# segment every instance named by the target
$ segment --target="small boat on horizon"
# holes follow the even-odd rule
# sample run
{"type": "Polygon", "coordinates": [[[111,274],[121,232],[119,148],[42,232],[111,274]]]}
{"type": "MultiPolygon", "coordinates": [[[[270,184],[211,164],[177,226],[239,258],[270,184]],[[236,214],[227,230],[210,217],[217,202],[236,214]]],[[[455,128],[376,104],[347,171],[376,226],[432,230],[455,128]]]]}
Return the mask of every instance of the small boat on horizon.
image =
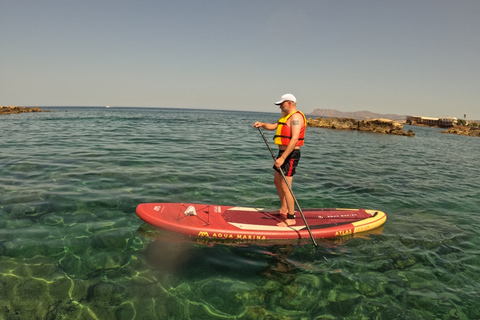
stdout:
{"type": "Polygon", "coordinates": [[[109,104],[108,106],[107,104],[106,108],[110,108],[109,104]]]}

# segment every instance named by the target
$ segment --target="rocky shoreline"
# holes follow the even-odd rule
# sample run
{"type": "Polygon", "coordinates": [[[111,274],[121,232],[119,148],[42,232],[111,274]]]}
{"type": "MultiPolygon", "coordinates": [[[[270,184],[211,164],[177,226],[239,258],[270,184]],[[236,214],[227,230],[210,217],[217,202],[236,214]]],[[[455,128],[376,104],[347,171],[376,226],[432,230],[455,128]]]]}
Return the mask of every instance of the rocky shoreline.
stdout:
{"type": "Polygon", "coordinates": [[[334,129],[365,131],[379,133],[414,137],[415,133],[411,130],[405,132],[401,123],[387,119],[358,120],[358,121],[352,118],[326,118],[321,117],[314,119],[307,119],[307,126],[334,129]]]}
{"type": "Polygon", "coordinates": [[[452,127],[448,129],[445,131],[440,131],[441,133],[452,134],[462,135],[467,136],[476,137],[480,137],[480,129],[473,129],[472,131],[472,128],[465,126],[455,126],[457,127],[452,127]]]}
{"type": "Polygon", "coordinates": [[[28,107],[8,106],[0,106],[0,115],[17,114],[21,113],[38,112],[49,112],[49,110],[42,110],[41,108],[37,107],[28,107]]]}

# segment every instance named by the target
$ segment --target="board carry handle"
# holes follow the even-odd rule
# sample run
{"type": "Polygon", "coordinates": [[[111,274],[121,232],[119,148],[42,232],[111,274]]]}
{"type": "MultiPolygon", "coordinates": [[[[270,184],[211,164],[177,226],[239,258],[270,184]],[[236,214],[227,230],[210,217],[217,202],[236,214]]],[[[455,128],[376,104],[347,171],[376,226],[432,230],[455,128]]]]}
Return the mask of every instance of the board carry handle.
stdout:
{"type": "MultiPolygon", "coordinates": [[[[308,231],[313,244],[316,248],[318,245],[315,240],[311,232],[310,228],[308,224],[301,208],[295,196],[291,187],[288,182],[284,173],[282,169],[279,169],[280,172],[291,194],[299,211],[300,212],[306,227],[308,231]]],[[[276,160],[276,158],[270,146],[267,141],[267,140],[262,131],[260,127],[257,128],[262,136],[264,141],[268,148],[271,154],[274,161],[276,160]]]]}

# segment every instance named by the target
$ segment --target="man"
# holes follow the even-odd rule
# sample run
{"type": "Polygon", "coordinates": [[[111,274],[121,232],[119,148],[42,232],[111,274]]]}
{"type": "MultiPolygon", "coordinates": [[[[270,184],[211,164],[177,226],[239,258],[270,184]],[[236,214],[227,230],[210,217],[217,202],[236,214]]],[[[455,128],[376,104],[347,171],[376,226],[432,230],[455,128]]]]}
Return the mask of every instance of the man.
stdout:
{"type": "Polygon", "coordinates": [[[278,226],[291,226],[296,224],[295,219],[295,202],[293,197],[280,172],[282,169],[290,188],[292,185],[293,175],[300,159],[300,147],[304,144],[304,140],[306,123],[306,117],[302,112],[296,110],[296,99],[294,95],[290,94],[286,94],[274,105],[278,105],[282,112],[282,116],[276,123],[271,123],[255,122],[253,127],[258,128],[260,127],[270,131],[277,130],[274,138],[276,143],[279,147],[279,152],[273,168],[276,170],[274,178],[275,185],[280,199],[281,205],[280,209],[274,214],[278,214],[285,218],[284,222],[279,223],[278,226]]]}

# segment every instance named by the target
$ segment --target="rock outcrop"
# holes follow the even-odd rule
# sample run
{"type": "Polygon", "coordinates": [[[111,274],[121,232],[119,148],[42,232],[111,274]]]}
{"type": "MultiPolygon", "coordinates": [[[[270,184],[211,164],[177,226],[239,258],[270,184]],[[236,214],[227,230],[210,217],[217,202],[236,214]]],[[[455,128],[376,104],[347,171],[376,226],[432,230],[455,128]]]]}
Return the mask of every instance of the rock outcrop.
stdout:
{"type": "Polygon", "coordinates": [[[42,111],[41,108],[37,107],[27,107],[9,106],[0,106],[0,115],[3,114],[14,114],[30,112],[49,112],[48,110],[46,111],[42,111]]]}
{"type": "Polygon", "coordinates": [[[473,129],[469,127],[463,126],[458,126],[456,127],[452,127],[445,131],[441,131],[441,133],[454,134],[468,136],[476,137],[480,137],[480,129],[473,129]]]}
{"type": "Polygon", "coordinates": [[[348,118],[352,118],[362,120],[380,119],[378,118],[393,120],[399,122],[405,122],[407,115],[389,114],[383,114],[366,111],[344,112],[338,110],[332,109],[315,109],[308,115],[325,117],[348,118]]]}
{"type": "Polygon", "coordinates": [[[405,132],[401,123],[386,119],[358,120],[358,121],[352,118],[326,118],[320,117],[315,119],[307,119],[307,126],[324,128],[337,129],[349,130],[366,131],[378,133],[408,136],[412,137],[416,134],[411,130],[405,132]]]}

